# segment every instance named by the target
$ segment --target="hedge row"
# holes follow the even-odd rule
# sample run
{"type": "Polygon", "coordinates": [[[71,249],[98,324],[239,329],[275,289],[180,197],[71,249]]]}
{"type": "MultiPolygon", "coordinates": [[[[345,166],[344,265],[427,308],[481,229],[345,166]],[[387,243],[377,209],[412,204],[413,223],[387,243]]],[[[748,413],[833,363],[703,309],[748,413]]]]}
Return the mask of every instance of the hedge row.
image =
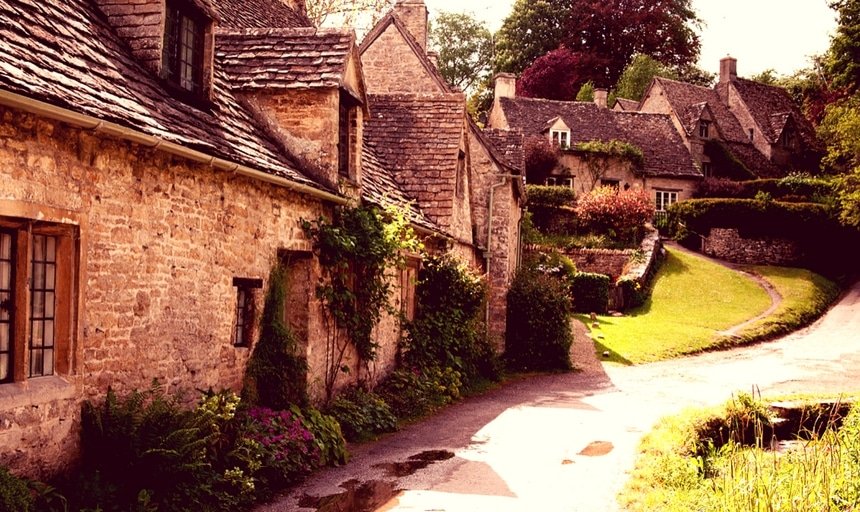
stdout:
{"type": "Polygon", "coordinates": [[[765,193],[777,200],[791,200],[795,202],[822,202],[834,195],[834,183],[830,180],[814,178],[789,176],[781,179],[765,179],[746,181],[734,181],[726,179],[707,179],[700,183],[694,195],[697,198],[719,198],[752,199],[761,193],[765,193]]]}
{"type": "Polygon", "coordinates": [[[575,194],[573,190],[567,187],[557,186],[526,185],[527,197],[527,203],[529,207],[536,207],[557,208],[565,206],[573,207],[575,200],[575,194]]]}
{"type": "Polygon", "coordinates": [[[573,297],[574,311],[582,313],[604,313],[608,310],[609,294],[611,286],[611,280],[609,276],[603,274],[582,272],[577,272],[574,277],[571,284],[571,293],[573,297]]]}

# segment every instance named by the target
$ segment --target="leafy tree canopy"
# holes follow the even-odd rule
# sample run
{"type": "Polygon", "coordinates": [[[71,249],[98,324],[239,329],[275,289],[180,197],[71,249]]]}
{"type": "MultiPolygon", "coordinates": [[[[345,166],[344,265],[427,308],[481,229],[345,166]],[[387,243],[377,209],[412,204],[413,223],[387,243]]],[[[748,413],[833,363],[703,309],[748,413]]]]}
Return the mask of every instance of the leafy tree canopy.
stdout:
{"type": "Polygon", "coordinates": [[[394,4],[394,0],[307,0],[306,7],[308,16],[315,26],[352,27],[365,24],[372,25],[394,4]]]}
{"type": "Polygon", "coordinates": [[[562,39],[564,27],[573,1],[569,0],[556,1],[548,0],[516,0],[511,13],[504,21],[502,26],[495,38],[495,71],[502,72],[521,73],[537,59],[551,51],[557,49],[562,39]]]}
{"type": "Polygon", "coordinates": [[[492,35],[484,25],[468,14],[441,12],[433,21],[430,33],[431,46],[438,54],[439,71],[450,84],[464,91],[471,90],[490,75],[491,69],[493,48],[492,35]]]}
{"type": "Polygon", "coordinates": [[[625,68],[620,77],[615,90],[617,97],[640,101],[641,98],[655,76],[673,79],[679,79],[678,73],[671,68],[646,55],[639,54],[635,56],[629,65],[625,68]]]}
{"type": "Polygon", "coordinates": [[[831,86],[836,89],[842,89],[851,95],[860,89],[860,0],[833,0],[830,4],[831,8],[837,11],[838,17],[837,33],[832,40],[825,69],[832,80],[831,86]]]}
{"type": "Polygon", "coordinates": [[[566,48],[559,48],[539,58],[527,69],[522,73],[517,86],[517,94],[521,96],[543,98],[557,100],[570,101],[576,99],[579,91],[586,82],[590,81],[592,75],[591,70],[605,64],[605,60],[596,54],[578,53],[572,52],[566,48]]]}

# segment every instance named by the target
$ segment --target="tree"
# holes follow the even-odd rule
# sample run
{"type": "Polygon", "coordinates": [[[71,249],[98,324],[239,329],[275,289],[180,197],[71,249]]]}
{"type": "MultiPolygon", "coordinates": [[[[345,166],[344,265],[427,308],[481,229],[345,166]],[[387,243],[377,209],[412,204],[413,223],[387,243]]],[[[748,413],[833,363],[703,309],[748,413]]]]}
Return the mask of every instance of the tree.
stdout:
{"type": "Polygon", "coordinates": [[[574,53],[565,48],[561,48],[550,52],[536,60],[529,68],[524,71],[519,80],[517,94],[523,96],[569,101],[576,99],[580,88],[591,79],[591,70],[604,64],[604,60],[597,55],[578,53],[574,53]]]}
{"type": "Polygon", "coordinates": [[[576,101],[585,102],[594,102],[594,87],[591,82],[587,82],[581,86],[575,98],[576,101]]]}
{"type": "Polygon", "coordinates": [[[431,46],[438,52],[439,70],[448,83],[464,91],[470,91],[490,74],[493,49],[492,36],[487,27],[468,14],[443,12],[433,20],[430,33],[431,46]]]}
{"type": "Polygon", "coordinates": [[[838,16],[837,32],[832,40],[827,59],[826,70],[832,81],[831,86],[835,89],[845,90],[847,94],[853,94],[860,89],[860,0],[835,0],[830,3],[831,8],[836,9],[838,16]]]}
{"type": "Polygon", "coordinates": [[[860,228],[860,93],[850,98],[830,105],[826,109],[826,113],[819,128],[819,135],[825,142],[827,152],[822,164],[827,168],[842,173],[837,179],[837,198],[840,209],[840,219],[844,224],[860,228]]]}
{"type": "Polygon", "coordinates": [[[393,0],[306,0],[307,15],[315,26],[354,27],[360,24],[373,25],[381,16],[385,12],[393,6],[393,0]]]}
{"type": "Polygon", "coordinates": [[[540,185],[544,184],[548,175],[558,166],[560,157],[560,148],[545,137],[537,135],[528,136],[524,141],[523,148],[525,156],[525,163],[526,179],[529,184],[536,184],[540,185]]]}
{"type": "Polygon", "coordinates": [[[504,21],[502,26],[495,37],[495,72],[521,73],[538,58],[559,47],[572,0],[516,0],[511,13],[504,21]]]}
{"type": "Polygon", "coordinates": [[[646,55],[639,54],[635,56],[629,65],[625,68],[620,77],[616,86],[615,92],[617,97],[639,101],[655,76],[673,79],[679,79],[678,74],[668,66],[664,65],[652,58],[646,55]]]}

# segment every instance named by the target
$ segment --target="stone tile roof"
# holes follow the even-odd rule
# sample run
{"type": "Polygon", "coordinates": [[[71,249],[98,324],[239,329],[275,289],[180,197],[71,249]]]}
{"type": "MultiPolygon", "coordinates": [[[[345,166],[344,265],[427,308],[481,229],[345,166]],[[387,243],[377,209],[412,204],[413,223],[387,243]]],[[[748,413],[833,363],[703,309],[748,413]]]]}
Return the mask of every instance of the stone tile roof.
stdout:
{"type": "Polygon", "coordinates": [[[396,181],[408,195],[415,198],[423,212],[444,230],[450,228],[453,211],[453,201],[456,191],[456,177],[458,158],[465,127],[465,102],[461,94],[429,95],[409,94],[391,95],[369,95],[370,116],[365,124],[365,139],[393,175],[396,181]]]}
{"type": "Polygon", "coordinates": [[[216,7],[221,17],[220,28],[234,29],[253,28],[289,28],[310,27],[314,26],[306,14],[288,5],[282,0],[216,0],[216,7]]]}
{"type": "Polygon", "coordinates": [[[738,78],[729,82],[718,84],[715,89],[721,98],[725,99],[728,94],[728,86],[733,86],[760,128],[765,138],[771,145],[778,142],[790,118],[806,146],[814,147],[818,145],[814,130],[784,89],[750,80],[738,78]]]}
{"type": "Polygon", "coordinates": [[[619,140],[635,145],[642,150],[644,158],[644,172],[653,176],[664,176],[702,178],[701,171],[695,166],[689,153],[667,115],[632,112],[620,112],[600,107],[590,102],[574,102],[527,98],[500,98],[500,104],[510,127],[527,135],[544,133],[548,121],[559,116],[570,129],[571,145],[581,142],[619,140]]]}
{"type": "Polygon", "coordinates": [[[523,142],[524,138],[522,132],[510,130],[486,129],[483,132],[489,140],[494,148],[502,155],[503,162],[520,174],[524,174],[525,170],[525,156],[523,148],[523,142]]]}
{"type": "Polygon", "coordinates": [[[385,169],[376,153],[368,144],[364,144],[362,154],[362,196],[364,200],[382,207],[395,206],[404,212],[408,220],[413,224],[432,231],[439,231],[439,227],[426,217],[415,200],[409,197],[401,188],[390,172],[385,169]]]}
{"type": "Polygon", "coordinates": [[[784,173],[763,154],[752,145],[748,143],[728,142],[722,142],[723,146],[759,178],[774,178],[784,176],[784,173]]]}
{"type": "Polygon", "coordinates": [[[616,98],[616,104],[615,108],[624,111],[638,111],[639,101],[623,98],[616,98]]]}
{"type": "Polygon", "coordinates": [[[281,28],[277,29],[235,29],[219,30],[216,36],[216,54],[234,89],[242,90],[304,88],[336,88],[342,84],[350,54],[354,46],[355,36],[352,31],[308,28],[281,28]]]}
{"type": "Polygon", "coordinates": [[[0,88],[82,114],[114,123],[271,174],[325,189],[305,176],[288,156],[283,146],[230,91],[224,72],[216,65],[211,109],[203,110],[190,106],[170,95],[158,79],[131,57],[128,47],[90,0],[0,0],[0,88]]]}
{"type": "Polygon", "coordinates": [[[662,86],[668,102],[681,121],[688,135],[692,135],[696,133],[699,118],[705,107],[709,108],[722,138],[727,141],[745,143],[749,141],[748,137],[734,115],[723,102],[714,89],[704,87],[655,76],[655,82],[662,86]]]}

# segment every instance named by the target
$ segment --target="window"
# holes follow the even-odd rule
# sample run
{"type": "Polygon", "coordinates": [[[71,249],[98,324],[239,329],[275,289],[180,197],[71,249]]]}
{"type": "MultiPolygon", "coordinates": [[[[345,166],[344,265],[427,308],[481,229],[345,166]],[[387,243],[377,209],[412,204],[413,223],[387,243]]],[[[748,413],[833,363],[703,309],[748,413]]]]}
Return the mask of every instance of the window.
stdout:
{"type": "Polygon", "coordinates": [[[168,0],[166,8],[165,31],[163,51],[163,69],[164,75],[170,83],[186,91],[199,96],[203,93],[204,60],[204,40],[207,23],[204,16],[188,3],[176,0],[168,0]]]}
{"type": "Polygon", "coordinates": [[[791,149],[795,149],[797,140],[795,135],[793,131],[786,129],[783,134],[780,140],[780,144],[783,148],[791,150],[791,149]]]}
{"type": "Polygon", "coordinates": [[[616,191],[620,189],[620,180],[610,179],[602,179],[601,182],[601,186],[605,187],[609,187],[615,189],[616,191]]]}
{"type": "Polygon", "coordinates": [[[704,139],[708,139],[709,137],[710,125],[710,121],[700,120],[699,123],[699,137],[704,139]]]}
{"type": "Polygon", "coordinates": [[[413,321],[415,317],[416,303],[416,292],[417,278],[420,264],[420,260],[416,258],[409,258],[405,266],[401,271],[400,281],[401,289],[401,311],[404,318],[408,321],[413,321]]]}
{"type": "Polygon", "coordinates": [[[466,155],[465,152],[461,150],[458,155],[458,160],[457,164],[456,185],[457,186],[456,195],[459,198],[463,198],[465,194],[466,155]]]}
{"type": "Polygon", "coordinates": [[[674,191],[656,190],[656,211],[666,211],[668,207],[677,202],[678,195],[678,191],[674,191]]]}
{"type": "Polygon", "coordinates": [[[570,132],[562,130],[551,130],[551,138],[552,142],[560,147],[565,148],[569,147],[570,143],[570,132]]]}
{"type": "Polygon", "coordinates": [[[574,185],[574,179],[571,177],[567,178],[563,178],[562,181],[562,186],[567,187],[565,188],[573,189],[574,185]]]}
{"type": "Polygon", "coordinates": [[[548,186],[555,186],[557,183],[557,181],[555,177],[547,177],[545,180],[545,185],[548,186]]]}
{"type": "Polygon", "coordinates": [[[712,174],[712,170],[711,163],[709,162],[702,162],[701,164],[701,168],[702,172],[705,177],[710,177],[712,174]]]}
{"type": "Polygon", "coordinates": [[[350,98],[342,93],[339,108],[338,170],[340,176],[349,179],[355,179],[356,175],[356,164],[355,160],[357,152],[358,138],[358,109],[350,98]]]}
{"type": "Polygon", "coordinates": [[[38,222],[16,221],[0,218],[0,384],[68,372],[70,364],[72,289],[71,291],[74,235],[71,227],[38,222]]]}
{"type": "Polygon", "coordinates": [[[750,141],[752,142],[754,139],[754,129],[750,128],[748,131],[749,142],[750,141]]]}
{"type": "Polygon", "coordinates": [[[232,283],[237,290],[235,326],[233,336],[233,345],[239,347],[245,347],[250,346],[252,338],[256,307],[256,295],[255,291],[262,288],[262,279],[234,278],[232,283]]]}

